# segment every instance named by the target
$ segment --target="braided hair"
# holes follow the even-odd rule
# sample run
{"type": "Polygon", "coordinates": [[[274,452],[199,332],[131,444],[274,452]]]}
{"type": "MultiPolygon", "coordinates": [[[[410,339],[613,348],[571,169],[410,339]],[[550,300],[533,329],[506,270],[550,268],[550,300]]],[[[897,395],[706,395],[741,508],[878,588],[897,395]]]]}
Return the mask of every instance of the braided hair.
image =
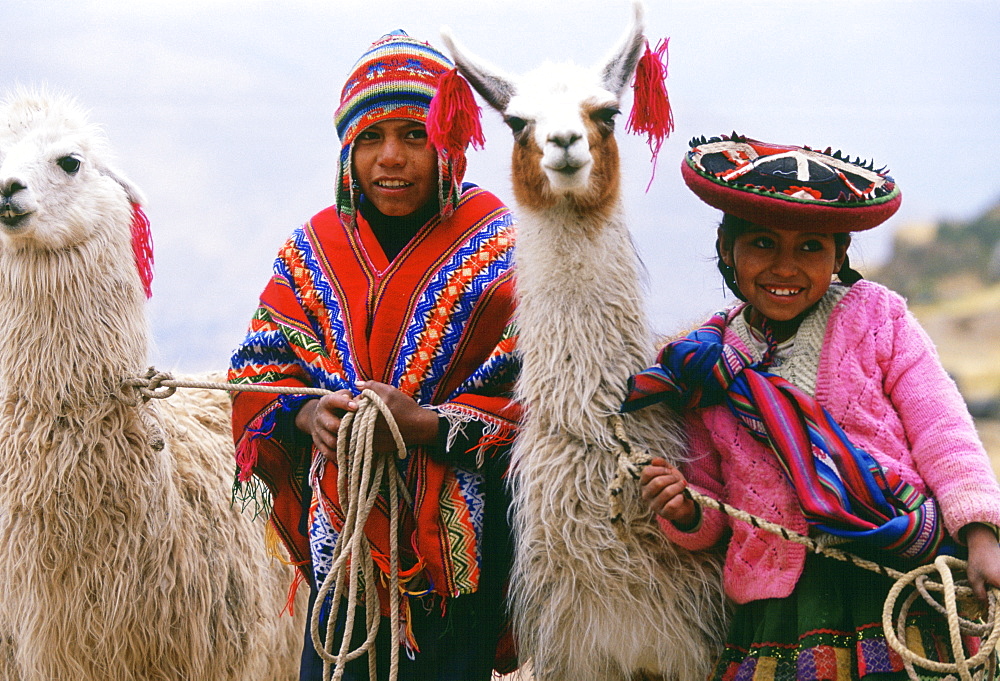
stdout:
{"type": "MultiPolygon", "coordinates": [[[[717,266],[728,289],[740,300],[746,302],[746,298],[738,287],[734,268],[726,264],[722,257],[722,249],[731,250],[737,238],[756,227],[753,223],[728,213],[723,213],[723,218],[719,226],[719,234],[716,242],[717,266]]],[[[836,248],[845,248],[844,260],[840,270],[836,273],[840,282],[848,286],[852,285],[863,278],[861,274],[850,267],[849,257],[846,252],[846,246],[850,237],[850,232],[841,232],[832,234],[836,248]]]]}

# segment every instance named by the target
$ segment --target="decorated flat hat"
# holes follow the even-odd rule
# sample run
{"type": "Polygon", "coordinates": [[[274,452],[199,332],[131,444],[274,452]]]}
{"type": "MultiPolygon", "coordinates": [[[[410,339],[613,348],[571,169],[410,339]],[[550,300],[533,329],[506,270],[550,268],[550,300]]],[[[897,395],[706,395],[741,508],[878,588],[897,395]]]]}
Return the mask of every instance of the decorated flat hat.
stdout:
{"type": "Polygon", "coordinates": [[[709,205],[758,225],[774,229],[828,233],[863,231],[879,225],[895,213],[901,202],[901,190],[883,168],[876,170],[872,161],[853,160],[839,151],[817,151],[809,148],[766,143],[734,134],[730,136],[693,138],[682,163],[682,176],[691,190],[709,205]]]}

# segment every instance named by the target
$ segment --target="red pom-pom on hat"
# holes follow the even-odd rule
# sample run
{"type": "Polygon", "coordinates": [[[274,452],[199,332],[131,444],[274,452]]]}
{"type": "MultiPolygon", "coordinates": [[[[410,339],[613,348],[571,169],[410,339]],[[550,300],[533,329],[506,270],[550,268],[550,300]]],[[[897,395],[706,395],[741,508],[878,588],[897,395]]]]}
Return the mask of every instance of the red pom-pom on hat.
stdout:
{"type": "Polygon", "coordinates": [[[443,73],[438,82],[437,91],[431,101],[426,124],[428,140],[436,149],[445,151],[450,159],[462,156],[470,143],[477,148],[482,148],[485,143],[481,122],[481,108],[476,104],[471,88],[466,80],[454,68],[443,73]]]}

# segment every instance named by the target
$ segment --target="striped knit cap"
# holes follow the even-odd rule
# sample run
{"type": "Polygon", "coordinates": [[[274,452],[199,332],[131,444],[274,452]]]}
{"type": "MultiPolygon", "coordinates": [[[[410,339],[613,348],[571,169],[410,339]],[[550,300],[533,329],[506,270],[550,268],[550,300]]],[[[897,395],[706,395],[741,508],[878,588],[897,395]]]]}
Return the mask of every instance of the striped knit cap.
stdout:
{"type": "MultiPolygon", "coordinates": [[[[389,119],[405,119],[426,123],[431,100],[436,92],[440,76],[454,67],[448,58],[426,43],[411,38],[403,30],[397,30],[377,40],[354,66],[343,88],[340,105],[334,115],[334,120],[342,145],[336,198],[339,215],[346,225],[353,226],[356,212],[356,191],[352,174],[353,144],[358,134],[370,125],[389,119]]],[[[449,155],[445,150],[438,149],[438,190],[442,216],[450,215],[458,201],[466,165],[465,153],[449,155]]]]}

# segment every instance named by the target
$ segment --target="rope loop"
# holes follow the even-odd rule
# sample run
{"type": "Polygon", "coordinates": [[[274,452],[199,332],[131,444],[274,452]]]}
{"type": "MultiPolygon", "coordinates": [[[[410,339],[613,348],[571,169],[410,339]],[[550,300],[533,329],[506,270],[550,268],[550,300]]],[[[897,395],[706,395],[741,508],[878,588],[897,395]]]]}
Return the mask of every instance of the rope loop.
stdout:
{"type": "Polygon", "coordinates": [[[617,460],[617,471],[615,476],[608,486],[608,491],[611,515],[610,519],[613,524],[620,524],[623,519],[622,495],[629,480],[635,481],[639,479],[642,469],[652,461],[646,451],[636,451],[627,437],[621,415],[613,414],[608,418],[612,424],[615,437],[618,442],[615,452],[617,460]]]}
{"type": "Polygon", "coordinates": [[[919,681],[914,666],[940,673],[957,674],[960,681],[973,681],[995,678],[996,658],[995,652],[1000,630],[996,625],[996,611],[1000,590],[993,588],[988,589],[988,612],[985,622],[975,622],[960,616],[957,594],[969,591],[968,587],[961,588],[961,580],[956,580],[952,570],[965,570],[966,562],[952,556],[940,555],[932,563],[913,570],[900,577],[891,588],[884,605],[882,618],[886,639],[890,646],[902,656],[909,679],[919,681]],[[919,596],[933,609],[945,616],[948,623],[950,641],[954,662],[949,663],[928,659],[911,650],[905,643],[905,626],[910,607],[919,596]],[[967,659],[962,639],[963,634],[983,638],[978,652],[967,659]],[[902,590],[911,584],[915,590],[901,603],[894,628],[893,617],[897,600],[902,590]],[[941,579],[939,584],[929,583],[927,576],[936,571],[941,579]],[[933,589],[941,592],[944,603],[940,603],[929,591],[933,589]]]}
{"type": "Polygon", "coordinates": [[[164,372],[158,371],[153,367],[149,367],[146,373],[139,380],[131,379],[125,383],[137,388],[144,402],[148,402],[151,399],[165,399],[173,395],[176,391],[176,386],[164,383],[168,381],[173,382],[174,378],[169,372],[164,372]]]}

